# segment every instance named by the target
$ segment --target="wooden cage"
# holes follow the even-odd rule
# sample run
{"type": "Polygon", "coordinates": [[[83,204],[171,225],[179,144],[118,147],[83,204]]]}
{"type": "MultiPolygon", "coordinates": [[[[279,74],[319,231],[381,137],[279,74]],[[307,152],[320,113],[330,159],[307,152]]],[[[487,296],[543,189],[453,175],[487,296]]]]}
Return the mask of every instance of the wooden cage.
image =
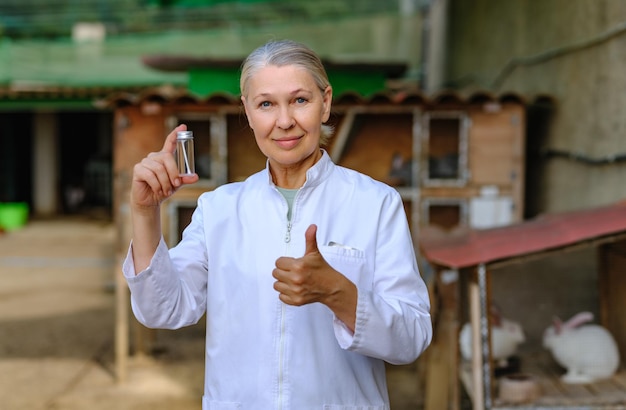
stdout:
{"type": "MultiPolygon", "coordinates": [[[[626,373],[622,364],[613,377],[586,384],[565,384],[560,377],[564,371],[543,347],[537,344],[526,349],[520,355],[519,374],[530,375],[538,384],[540,395],[529,401],[517,402],[507,401],[498,394],[503,379],[496,375],[491,354],[491,320],[489,314],[495,293],[491,282],[503,266],[516,264],[521,275],[532,275],[525,267],[534,260],[547,258],[555,254],[588,248],[594,250],[597,258],[597,288],[590,291],[597,295],[600,324],[606,327],[616,339],[622,358],[626,357],[626,321],[624,295],[626,284],[626,202],[596,208],[542,216],[535,219],[505,227],[482,230],[471,230],[455,236],[427,235],[423,233],[420,244],[424,256],[436,270],[438,296],[441,303],[438,313],[431,366],[432,374],[446,375],[450,383],[433,384],[426,392],[432,396],[428,401],[437,405],[431,409],[459,409],[465,392],[476,410],[489,409],[623,409],[626,402],[626,373]],[[470,321],[475,344],[471,361],[463,360],[459,354],[459,326],[465,319],[470,321]]],[[[499,290],[505,298],[524,291],[519,287],[499,290]]],[[[524,305],[521,309],[532,310],[532,306],[524,305]]],[[[525,286],[532,286],[529,278],[525,286]]]]}

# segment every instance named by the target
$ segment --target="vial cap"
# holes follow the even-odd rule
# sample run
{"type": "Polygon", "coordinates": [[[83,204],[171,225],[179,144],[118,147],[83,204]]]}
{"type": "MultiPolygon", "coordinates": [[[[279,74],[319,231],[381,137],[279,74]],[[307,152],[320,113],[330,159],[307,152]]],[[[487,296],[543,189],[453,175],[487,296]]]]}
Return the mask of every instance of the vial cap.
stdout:
{"type": "Polygon", "coordinates": [[[191,131],[178,131],[177,134],[177,139],[192,139],[193,137],[193,132],[191,131]]]}

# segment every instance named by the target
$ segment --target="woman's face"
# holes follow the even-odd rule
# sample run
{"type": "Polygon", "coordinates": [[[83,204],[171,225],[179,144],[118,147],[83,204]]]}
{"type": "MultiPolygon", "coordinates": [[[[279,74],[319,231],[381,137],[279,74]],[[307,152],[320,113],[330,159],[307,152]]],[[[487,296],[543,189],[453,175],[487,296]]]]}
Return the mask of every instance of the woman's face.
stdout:
{"type": "Polygon", "coordinates": [[[249,124],[254,133],[259,149],[270,161],[270,165],[291,168],[306,164],[308,169],[317,159],[322,124],[329,118],[332,95],[331,86],[322,92],[316,84],[312,76],[306,69],[292,65],[279,67],[275,66],[267,66],[259,70],[248,80],[247,93],[242,99],[249,124]],[[314,161],[306,161],[312,157],[314,161]]]}

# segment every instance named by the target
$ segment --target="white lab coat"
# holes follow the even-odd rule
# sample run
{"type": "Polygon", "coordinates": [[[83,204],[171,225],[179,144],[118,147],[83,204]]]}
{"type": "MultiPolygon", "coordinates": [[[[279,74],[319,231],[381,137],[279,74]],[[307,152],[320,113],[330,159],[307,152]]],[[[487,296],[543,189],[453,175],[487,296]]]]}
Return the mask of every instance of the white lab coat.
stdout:
{"type": "Polygon", "coordinates": [[[132,309],[138,320],[148,327],[173,329],[196,323],[206,311],[206,364],[203,409],[273,409],[290,410],[389,409],[384,360],[393,364],[412,363],[431,342],[432,330],[428,292],[418,270],[407,219],[400,196],[396,190],[357,172],[335,165],[325,151],[321,160],[307,171],[307,180],[294,199],[291,224],[287,221],[287,202],[273,185],[267,168],[244,181],[225,185],[201,195],[191,221],[179,245],[168,251],[162,239],[148,269],[135,276],[131,252],[124,263],[124,272],[131,291],[132,309]],[[272,271],[279,256],[302,257],[305,247],[305,231],[310,224],[318,224],[317,239],[319,250],[330,265],[353,281],[358,288],[356,324],[354,335],[324,304],[316,303],[298,307],[282,303],[273,287],[272,271]]]}

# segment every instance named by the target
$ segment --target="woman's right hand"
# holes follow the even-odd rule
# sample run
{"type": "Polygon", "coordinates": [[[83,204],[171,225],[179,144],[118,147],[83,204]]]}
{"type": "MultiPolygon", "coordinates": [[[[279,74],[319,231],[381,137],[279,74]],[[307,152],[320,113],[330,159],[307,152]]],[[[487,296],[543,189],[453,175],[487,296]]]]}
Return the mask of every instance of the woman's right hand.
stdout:
{"type": "Polygon", "coordinates": [[[167,137],[160,152],[153,152],[149,154],[142,160],[134,166],[131,189],[131,207],[136,211],[154,211],[164,200],[168,198],[179,188],[183,185],[197,182],[199,178],[197,174],[180,176],[174,155],[176,147],[176,142],[177,132],[186,130],[186,125],[182,124],[174,129],[167,137]]]}

